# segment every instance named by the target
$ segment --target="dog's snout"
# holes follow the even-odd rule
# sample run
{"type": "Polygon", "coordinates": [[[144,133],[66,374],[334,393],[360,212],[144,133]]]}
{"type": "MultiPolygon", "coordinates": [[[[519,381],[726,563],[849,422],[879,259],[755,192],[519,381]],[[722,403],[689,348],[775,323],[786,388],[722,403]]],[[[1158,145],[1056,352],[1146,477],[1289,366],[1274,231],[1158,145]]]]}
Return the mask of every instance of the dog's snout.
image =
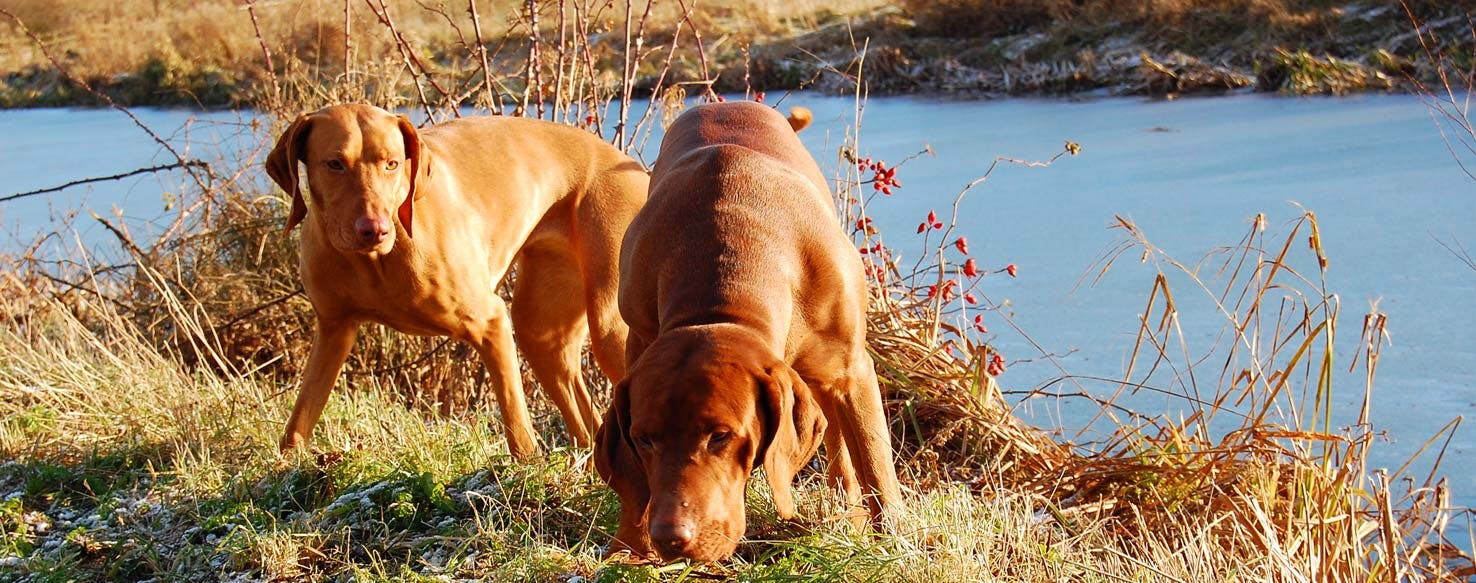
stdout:
{"type": "Polygon", "coordinates": [[[355,231],[359,237],[361,242],[366,245],[374,245],[379,243],[388,237],[391,231],[391,226],[390,221],[386,218],[378,218],[366,216],[358,219],[355,223],[355,231]]]}
{"type": "Polygon", "coordinates": [[[652,525],[650,531],[651,540],[656,544],[663,555],[672,556],[679,556],[685,554],[695,539],[696,531],[695,525],[691,521],[677,520],[658,522],[652,525]]]}

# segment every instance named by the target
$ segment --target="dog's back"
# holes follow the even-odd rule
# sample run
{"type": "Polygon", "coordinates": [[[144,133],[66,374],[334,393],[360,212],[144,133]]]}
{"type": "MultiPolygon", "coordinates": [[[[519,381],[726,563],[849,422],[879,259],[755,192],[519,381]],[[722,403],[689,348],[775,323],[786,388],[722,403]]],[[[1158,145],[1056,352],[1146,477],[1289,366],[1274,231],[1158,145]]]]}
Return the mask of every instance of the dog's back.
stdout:
{"type": "Polygon", "coordinates": [[[812,326],[793,326],[793,318],[858,322],[861,308],[844,301],[838,306],[829,298],[862,296],[845,292],[865,287],[854,249],[837,227],[829,191],[820,170],[783,115],[758,103],[740,102],[702,105],[682,115],[669,129],[652,176],[650,199],[628,230],[622,250],[621,312],[635,333],[653,337],[662,330],[715,318],[743,319],[757,323],[776,344],[776,351],[794,347],[794,338],[784,341],[791,329],[808,329],[812,326]],[[796,301],[807,305],[796,311],[796,301]]]}
{"type": "Polygon", "coordinates": [[[826,181],[812,157],[796,135],[797,129],[808,125],[809,110],[797,110],[795,122],[787,119],[775,109],[753,102],[700,104],[682,115],[670,126],[662,143],[660,155],[653,171],[653,178],[673,172],[666,167],[686,164],[685,159],[704,147],[728,145],[741,147],[766,156],[811,180],[819,194],[828,192],[826,181]]]}

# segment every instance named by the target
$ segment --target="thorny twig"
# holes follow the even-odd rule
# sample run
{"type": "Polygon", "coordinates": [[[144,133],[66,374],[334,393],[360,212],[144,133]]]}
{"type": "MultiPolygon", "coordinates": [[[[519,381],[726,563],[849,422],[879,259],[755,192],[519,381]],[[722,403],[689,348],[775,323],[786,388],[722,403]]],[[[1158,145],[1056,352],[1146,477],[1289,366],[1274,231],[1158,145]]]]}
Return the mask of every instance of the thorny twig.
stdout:
{"type": "MultiPolygon", "coordinates": [[[[379,21],[386,26],[395,40],[397,48],[407,69],[410,73],[414,82],[421,103],[427,114],[428,122],[434,124],[436,119],[428,98],[421,83],[422,76],[438,92],[446,99],[450,98],[451,94],[441,87],[425,66],[415,54],[408,41],[398,29],[391,18],[385,0],[378,0],[378,7],[374,5],[374,0],[364,0],[379,21]]],[[[459,109],[453,105],[450,109],[453,116],[460,117],[459,109]]]]}
{"type": "Polygon", "coordinates": [[[351,0],[344,0],[343,19],[344,17],[344,73],[345,85],[353,88],[352,47],[352,23],[351,0]]]}
{"type": "Polygon", "coordinates": [[[698,0],[692,0],[692,6],[689,10],[685,0],[677,0],[683,12],[683,19],[693,31],[695,43],[697,47],[703,80],[701,82],[705,88],[705,95],[709,100],[714,100],[718,97],[713,88],[715,80],[709,73],[709,62],[704,47],[700,30],[691,20],[691,14],[696,8],[698,0]]]}
{"type": "Polygon", "coordinates": [[[275,70],[270,50],[264,38],[260,28],[255,10],[255,0],[246,0],[246,6],[256,38],[263,54],[265,64],[272,89],[272,95],[268,105],[268,109],[274,109],[276,104],[281,100],[281,90],[275,70]]]}
{"type": "MultiPolygon", "coordinates": [[[[666,78],[670,71],[680,41],[683,25],[689,21],[689,14],[684,13],[682,18],[676,21],[672,38],[663,66],[652,88],[647,107],[635,125],[628,142],[621,147],[625,151],[630,151],[634,146],[637,136],[641,134],[641,128],[647,125],[656,109],[656,102],[663,98],[666,91],[664,84],[666,78]]],[[[650,135],[649,128],[645,135],[650,135]]]]}
{"type": "Polygon", "coordinates": [[[6,202],[31,196],[56,192],[72,187],[90,183],[117,180],[143,174],[181,168],[196,167],[203,167],[209,171],[210,167],[208,162],[197,160],[189,160],[179,163],[174,163],[138,169],[128,172],[106,176],[75,180],[56,186],[8,195],[0,197],[0,202],[6,202]]]}
{"type": "Polygon", "coordinates": [[[487,108],[499,115],[503,113],[503,106],[500,92],[493,91],[491,73],[486,45],[482,36],[480,19],[475,0],[468,0],[468,11],[472,20],[476,47],[476,52],[479,59],[483,80],[482,87],[486,95],[487,108]]]}
{"type": "Polygon", "coordinates": [[[640,19],[638,27],[633,38],[631,28],[633,0],[625,0],[625,23],[624,32],[625,38],[622,77],[622,91],[619,106],[619,116],[613,142],[617,147],[623,147],[625,138],[634,81],[644,43],[646,27],[654,2],[650,0],[647,1],[645,10],[640,19]]]}
{"type": "Polygon", "coordinates": [[[536,97],[536,109],[537,117],[542,119],[544,115],[544,105],[542,81],[540,48],[541,42],[538,17],[538,0],[528,0],[527,5],[530,34],[529,54],[525,72],[525,84],[522,102],[519,114],[526,114],[530,100],[536,97]]]}

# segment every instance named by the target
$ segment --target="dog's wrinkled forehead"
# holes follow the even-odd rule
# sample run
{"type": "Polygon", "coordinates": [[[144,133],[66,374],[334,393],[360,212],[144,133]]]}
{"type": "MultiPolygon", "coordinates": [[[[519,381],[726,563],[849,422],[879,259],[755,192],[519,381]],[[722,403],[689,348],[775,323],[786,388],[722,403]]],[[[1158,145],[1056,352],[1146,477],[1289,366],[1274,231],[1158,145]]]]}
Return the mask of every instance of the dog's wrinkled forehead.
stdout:
{"type": "Polygon", "coordinates": [[[357,105],[344,105],[326,108],[314,114],[314,129],[308,137],[307,155],[324,159],[340,158],[346,160],[358,160],[399,159],[405,157],[405,144],[396,117],[382,109],[357,105]]]}
{"type": "Polygon", "coordinates": [[[755,388],[757,370],[737,360],[688,358],[664,367],[655,361],[632,372],[630,387],[630,401],[646,404],[633,411],[632,428],[639,431],[654,429],[674,430],[688,428],[698,432],[708,430],[715,426],[727,426],[730,430],[755,414],[757,392],[755,388]]]}

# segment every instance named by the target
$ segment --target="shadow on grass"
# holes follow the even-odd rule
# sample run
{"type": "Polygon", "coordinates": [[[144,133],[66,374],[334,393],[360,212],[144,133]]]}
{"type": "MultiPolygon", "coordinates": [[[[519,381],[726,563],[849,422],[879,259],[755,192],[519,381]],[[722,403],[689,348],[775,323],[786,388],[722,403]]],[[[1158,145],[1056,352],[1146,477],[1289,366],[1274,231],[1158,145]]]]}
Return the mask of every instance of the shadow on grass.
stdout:
{"type": "Polygon", "coordinates": [[[750,490],[751,535],[731,562],[715,565],[647,565],[605,561],[602,557],[618,516],[618,498],[583,467],[578,451],[557,451],[535,465],[518,465],[506,458],[477,471],[448,476],[362,451],[332,452],[280,462],[257,472],[242,468],[211,493],[190,493],[168,444],[139,442],[70,459],[32,459],[0,465],[0,492],[6,493],[0,516],[5,566],[0,581],[263,579],[276,581],[351,576],[356,580],[435,580],[440,576],[486,580],[688,581],[739,578],[745,580],[852,580],[873,578],[886,571],[889,556],[871,542],[838,541],[813,523],[779,521],[760,492],[750,490]]]}

